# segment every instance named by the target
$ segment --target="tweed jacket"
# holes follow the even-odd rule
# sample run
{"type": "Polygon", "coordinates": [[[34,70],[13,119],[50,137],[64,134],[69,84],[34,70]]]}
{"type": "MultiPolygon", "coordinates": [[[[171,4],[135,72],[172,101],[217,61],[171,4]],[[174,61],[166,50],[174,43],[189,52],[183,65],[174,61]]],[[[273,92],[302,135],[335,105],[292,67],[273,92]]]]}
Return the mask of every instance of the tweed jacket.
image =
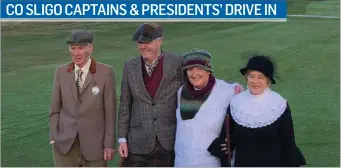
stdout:
{"type": "Polygon", "coordinates": [[[99,63],[92,59],[89,71],[79,95],[78,94],[76,86],[75,75],[73,63],[66,65],[62,65],[57,68],[54,77],[54,82],[51,107],[49,116],[50,126],[50,141],[53,141],[56,148],[65,154],[69,151],[77,135],[79,136],[81,150],[84,157],[89,161],[103,159],[104,146],[105,147],[115,148],[115,134],[116,112],[116,105],[115,74],[111,66],[105,64],[99,63]],[[97,95],[94,89],[97,87],[99,89],[97,95]]]}
{"type": "Polygon", "coordinates": [[[182,66],[182,58],[170,53],[164,52],[163,72],[163,76],[154,98],[151,97],[146,88],[144,83],[142,71],[142,65],[141,56],[125,61],[121,86],[120,106],[119,119],[118,138],[126,138],[129,148],[129,152],[136,154],[147,154],[153,151],[156,138],[156,135],[163,148],[170,151],[174,150],[176,123],[177,91],[183,83],[182,66]]]}

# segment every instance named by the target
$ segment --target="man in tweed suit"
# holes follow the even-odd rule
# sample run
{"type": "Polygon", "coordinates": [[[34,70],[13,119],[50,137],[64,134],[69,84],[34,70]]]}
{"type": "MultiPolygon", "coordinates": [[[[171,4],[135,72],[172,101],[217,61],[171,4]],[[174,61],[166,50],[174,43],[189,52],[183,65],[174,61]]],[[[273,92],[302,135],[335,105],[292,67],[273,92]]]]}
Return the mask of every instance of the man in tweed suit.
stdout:
{"type": "Polygon", "coordinates": [[[132,166],[137,167],[141,166],[150,167],[160,167],[164,166],[171,167],[174,165],[174,148],[176,124],[175,109],[176,111],[176,93],[182,82],[181,58],[171,53],[165,52],[161,50],[162,39],[163,30],[161,26],[154,23],[145,23],[138,27],[133,38],[136,42],[141,55],[125,62],[124,67],[121,87],[121,94],[119,120],[119,130],[118,135],[120,144],[119,149],[120,154],[124,158],[123,166],[132,166]]]}
{"type": "Polygon", "coordinates": [[[91,33],[84,30],[74,32],[70,35],[67,41],[73,62],[66,65],[62,65],[57,68],[55,73],[51,107],[49,116],[50,124],[50,143],[52,146],[55,166],[60,167],[76,167],[80,166],[85,167],[101,167],[106,166],[106,161],[113,159],[115,144],[115,134],[116,106],[115,75],[112,67],[95,61],[91,56],[93,49],[92,41],[93,37],[91,33]]]}
{"type": "MultiPolygon", "coordinates": [[[[121,87],[121,91],[118,135],[119,139],[119,152],[121,157],[125,158],[122,166],[145,167],[174,167],[174,149],[176,125],[177,92],[183,82],[182,63],[182,58],[170,53],[162,51],[161,47],[163,40],[163,27],[154,23],[146,23],[139,26],[134,34],[133,41],[136,41],[141,55],[125,62],[124,67],[121,87]]],[[[238,94],[243,88],[237,84],[235,90],[238,94]]]]}

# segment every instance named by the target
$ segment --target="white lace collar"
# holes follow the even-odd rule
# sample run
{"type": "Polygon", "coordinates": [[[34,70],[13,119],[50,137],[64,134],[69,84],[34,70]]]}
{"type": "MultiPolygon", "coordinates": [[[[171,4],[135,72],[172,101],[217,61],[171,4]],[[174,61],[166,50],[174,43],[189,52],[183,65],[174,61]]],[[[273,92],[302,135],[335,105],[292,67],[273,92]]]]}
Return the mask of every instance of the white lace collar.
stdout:
{"type": "Polygon", "coordinates": [[[247,90],[239,94],[232,100],[230,105],[231,109],[231,115],[236,123],[245,127],[252,128],[257,128],[266,126],[271,124],[277,120],[284,112],[287,106],[287,101],[283,98],[277,93],[267,88],[262,94],[258,95],[253,95],[248,88],[247,90]]]}

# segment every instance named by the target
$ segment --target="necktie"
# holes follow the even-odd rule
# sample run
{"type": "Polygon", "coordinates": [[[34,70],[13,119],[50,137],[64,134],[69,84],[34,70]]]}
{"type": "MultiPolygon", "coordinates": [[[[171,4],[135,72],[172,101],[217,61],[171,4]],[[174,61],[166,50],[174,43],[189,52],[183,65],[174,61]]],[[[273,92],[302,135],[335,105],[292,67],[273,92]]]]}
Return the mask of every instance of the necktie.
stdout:
{"type": "Polygon", "coordinates": [[[82,86],[82,79],[83,71],[80,69],[79,68],[76,72],[77,76],[77,79],[76,81],[78,92],[82,86]]]}

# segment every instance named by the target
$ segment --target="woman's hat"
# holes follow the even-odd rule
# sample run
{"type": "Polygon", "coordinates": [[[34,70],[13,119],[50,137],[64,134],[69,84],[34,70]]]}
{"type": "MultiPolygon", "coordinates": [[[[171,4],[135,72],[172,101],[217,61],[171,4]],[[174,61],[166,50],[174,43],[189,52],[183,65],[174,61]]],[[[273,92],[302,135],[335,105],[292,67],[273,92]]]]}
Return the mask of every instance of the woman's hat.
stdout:
{"type": "Polygon", "coordinates": [[[184,71],[190,68],[196,67],[200,67],[207,71],[211,72],[212,73],[213,71],[211,59],[212,58],[211,54],[207,51],[194,48],[194,49],[191,50],[187,52],[183,55],[183,71],[184,71]]]}
{"type": "Polygon", "coordinates": [[[276,82],[274,78],[275,65],[274,64],[269,57],[265,56],[261,56],[255,55],[257,56],[254,56],[250,59],[249,60],[246,66],[246,67],[243,68],[239,70],[244,76],[248,69],[249,70],[253,70],[258,71],[262,73],[271,80],[272,84],[276,84],[276,82]]]}

